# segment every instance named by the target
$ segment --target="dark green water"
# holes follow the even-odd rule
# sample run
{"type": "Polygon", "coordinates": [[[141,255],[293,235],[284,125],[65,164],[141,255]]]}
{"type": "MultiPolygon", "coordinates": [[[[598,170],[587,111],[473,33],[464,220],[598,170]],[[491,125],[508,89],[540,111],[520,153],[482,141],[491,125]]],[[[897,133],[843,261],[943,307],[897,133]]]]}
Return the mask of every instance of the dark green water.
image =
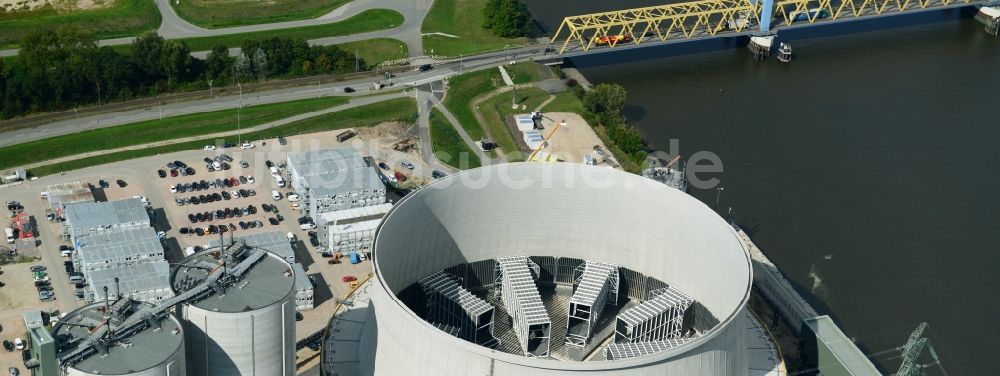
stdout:
{"type": "MultiPolygon", "coordinates": [[[[716,207],[723,214],[731,206],[737,220],[821,313],[828,313],[890,373],[898,367],[895,352],[884,352],[904,343],[911,330],[921,321],[929,321],[931,342],[943,359],[948,375],[1000,375],[999,351],[1000,321],[1000,154],[1000,39],[985,34],[981,25],[972,19],[959,19],[955,11],[886,22],[890,29],[871,23],[783,34],[795,48],[796,60],[787,66],[773,60],[757,64],[744,48],[730,48],[722,41],[573,60],[591,82],[617,82],[629,91],[628,119],[643,132],[652,147],[667,151],[669,139],[679,139],[682,154],[705,150],[718,154],[724,164],[721,200],[716,207]]],[[[544,26],[556,25],[562,15],[645,4],[651,2],[531,1],[529,6],[544,26]]],[[[692,190],[693,195],[715,207],[716,190],[692,190]]]]}

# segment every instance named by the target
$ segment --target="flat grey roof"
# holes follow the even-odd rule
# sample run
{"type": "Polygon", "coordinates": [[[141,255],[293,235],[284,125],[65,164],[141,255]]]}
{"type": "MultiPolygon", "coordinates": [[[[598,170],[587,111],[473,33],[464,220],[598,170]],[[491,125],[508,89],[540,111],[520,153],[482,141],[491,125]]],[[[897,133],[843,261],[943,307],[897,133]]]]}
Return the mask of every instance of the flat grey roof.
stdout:
{"type": "Polygon", "coordinates": [[[311,197],[332,196],[347,193],[365,190],[375,190],[384,189],[385,187],[374,168],[367,167],[359,169],[341,171],[330,174],[308,176],[304,177],[306,185],[310,190],[311,197]]]}
{"type": "MultiPolygon", "coordinates": [[[[129,346],[108,346],[109,356],[93,355],[72,367],[92,374],[117,375],[130,374],[154,367],[173,356],[181,345],[183,338],[182,329],[173,315],[168,315],[160,323],[159,329],[155,326],[146,329],[128,338],[129,346]]],[[[70,346],[62,348],[62,353],[68,353],[75,349],[74,343],[81,343],[90,336],[89,328],[73,325],[58,324],[53,331],[61,346],[70,346]]],[[[104,303],[94,303],[71,312],[60,321],[64,323],[83,325],[99,325],[103,320],[103,313],[97,310],[104,307],[104,303]]],[[[136,312],[148,305],[132,300],[132,311],[136,312]]],[[[112,326],[120,324],[112,318],[112,326]]]]}
{"type": "Polygon", "coordinates": [[[107,285],[109,293],[113,295],[115,290],[114,278],[119,277],[119,292],[126,297],[133,293],[161,290],[165,297],[173,296],[169,281],[170,266],[166,260],[158,260],[153,262],[135,264],[129,266],[88,271],[87,275],[89,287],[95,295],[95,300],[101,300],[105,299],[103,287],[107,285]]]}
{"type": "Polygon", "coordinates": [[[134,223],[149,222],[149,216],[143,203],[136,198],[106,202],[87,202],[71,204],[65,207],[65,217],[74,230],[87,229],[127,223],[134,223]]]}
{"type": "Polygon", "coordinates": [[[359,153],[354,148],[334,148],[336,149],[319,150],[288,154],[289,167],[290,165],[299,176],[308,176],[366,167],[367,164],[359,153]]]}
{"type": "MultiPolygon", "coordinates": [[[[226,289],[224,294],[215,294],[194,304],[201,309],[223,312],[244,312],[269,306],[287,299],[293,291],[293,271],[290,265],[278,256],[269,252],[263,252],[267,255],[252,266],[243,274],[242,279],[233,286],[226,289]]],[[[221,262],[218,258],[219,248],[209,250],[193,255],[183,260],[181,264],[215,268],[221,266],[221,262]]],[[[187,276],[200,280],[208,278],[208,270],[179,266],[174,276],[175,279],[187,276]]],[[[177,281],[173,279],[172,283],[176,294],[184,292],[178,288],[177,281]]],[[[235,264],[227,267],[234,268],[235,264]]]]}
{"type": "MultiPolygon", "coordinates": [[[[259,233],[250,235],[238,236],[234,236],[234,240],[238,241],[242,240],[247,246],[256,247],[275,254],[286,260],[295,260],[294,250],[285,233],[280,231],[270,231],[272,232],[259,233]]],[[[209,247],[218,247],[221,241],[216,239],[209,242],[209,247]]]]}
{"type": "Polygon", "coordinates": [[[87,265],[115,260],[131,259],[131,263],[157,256],[150,256],[160,254],[159,259],[162,259],[163,247],[154,229],[150,227],[142,227],[133,229],[115,231],[97,232],[79,237],[78,254],[82,264],[87,265]]]}
{"type": "Polygon", "coordinates": [[[297,291],[312,290],[313,286],[306,273],[303,266],[299,263],[292,264],[292,268],[295,274],[294,283],[294,289],[297,291]]]}

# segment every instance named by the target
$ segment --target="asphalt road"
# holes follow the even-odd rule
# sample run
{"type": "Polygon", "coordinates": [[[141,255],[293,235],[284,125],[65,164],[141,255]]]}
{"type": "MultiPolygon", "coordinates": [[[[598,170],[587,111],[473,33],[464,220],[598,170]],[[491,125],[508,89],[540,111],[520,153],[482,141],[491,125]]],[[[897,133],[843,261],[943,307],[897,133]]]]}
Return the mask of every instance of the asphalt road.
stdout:
{"type": "MultiPolygon", "coordinates": [[[[241,102],[244,107],[261,104],[281,102],[332,95],[362,96],[373,93],[364,89],[372,85],[372,78],[357,80],[270,90],[244,95],[242,99],[231,90],[224,96],[153,106],[141,109],[84,116],[77,118],[4,133],[4,137],[0,137],[0,147],[93,129],[191,113],[213,111],[235,108],[241,102]],[[350,94],[345,94],[342,89],[349,86],[355,88],[357,92],[350,94]]],[[[417,86],[444,79],[460,72],[492,68],[505,62],[509,58],[522,60],[535,57],[544,57],[543,46],[531,46],[521,48],[478,55],[474,57],[451,61],[436,65],[432,70],[424,72],[414,71],[400,73],[393,79],[393,88],[407,88],[417,86]]]]}
{"type": "MultiPolygon", "coordinates": [[[[390,9],[400,12],[404,17],[403,24],[386,30],[339,37],[321,38],[308,41],[314,45],[328,45],[375,38],[393,38],[403,41],[407,46],[411,57],[421,56],[423,52],[420,28],[422,22],[434,0],[355,0],[328,13],[317,18],[293,21],[233,27],[214,29],[207,29],[189,23],[178,16],[167,0],[155,0],[163,20],[157,32],[166,39],[214,36],[261,31],[279,30],[287,28],[320,25],[342,21],[369,9],[390,9]]],[[[107,46],[129,44],[134,41],[134,37],[100,40],[98,45],[107,46]]],[[[19,49],[0,50],[0,57],[18,55],[19,49]]],[[[193,52],[195,57],[204,57],[208,51],[193,52]]]]}

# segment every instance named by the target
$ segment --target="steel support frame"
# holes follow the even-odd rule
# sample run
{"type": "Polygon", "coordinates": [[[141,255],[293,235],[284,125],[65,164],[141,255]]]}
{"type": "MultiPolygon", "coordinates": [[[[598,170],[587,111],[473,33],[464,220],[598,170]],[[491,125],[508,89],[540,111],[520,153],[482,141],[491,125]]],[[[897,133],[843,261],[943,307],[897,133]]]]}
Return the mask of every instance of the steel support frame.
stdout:
{"type": "MultiPolygon", "coordinates": [[[[702,0],[658,6],[639,8],[566,17],[553,35],[551,44],[560,39],[564,29],[568,31],[559,53],[564,53],[571,41],[577,40],[586,52],[602,37],[609,37],[617,35],[629,36],[634,44],[641,44],[652,31],[660,42],[666,41],[676,30],[682,37],[691,38],[699,29],[713,36],[729,26],[736,31],[741,31],[754,20],[758,20],[758,7],[747,0],[702,0]],[[745,16],[747,22],[738,22],[738,16],[745,16]]],[[[608,46],[617,47],[619,39],[615,38],[608,41],[608,46]]]]}
{"type": "Polygon", "coordinates": [[[652,298],[622,313],[618,317],[616,325],[616,336],[615,341],[619,343],[629,343],[658,341],[681,338],[683,331],[683,321],[685,312],[693,304],[694,300],[678,290],[671,288],[667,288],[649,292],[652,298]]]}
{"type": "Polygon", "coordinates": [[[585,347],[593,335],[593,329],[607,305],[617,305],[618,299],[618,281],[619,277],[618,266],[609,264],[588,261],[574,270],[574,294],[568,306],[565,344],[578,347],[585,347]],[[579,296],[579,289],[584,283],[592,294],[594,285],[599,283],[600,287],[597,293],[587,297],[579,296]],[[577,325],[582,325],[586,328],[583,334],[574,333],[571,329],[577,325]]]}
{"type": "Polygon", "coordinates": [[[550,353],[551,339],[551,320],[542,302],[540,294],[537,289],[536,282],[541,268],[526,256],[511,256],[497,259],[496,268],[496,287],[495,291],[499,293],[502,301],[513,322],[513,327],[525,357],[548,357],[550,353]]]}
{"type": "Polygon", "coordinates": [[[417,282],[425,293],[428,320],[446,327],[454,328],[454,336],[485,346],[490,347],[496,344],[497,340],[493,335],[493,328],[495,316],[494,307],[466,290],[462,287],[461,279],[453,276],[441,270],[417,282]]]}
{"type": "Polygon", "coordinates": [[[947,6],[957,4],[971,4],[976,2],[972,0],[779,0],[774,3],[775,17],[786,26],[796,23],[793,14],[806,13],[808,20],[802,22],[814,23],[823,19],[819,17],[819,12],[810,15],[809,9],[822,9],[827,11],[831,20],[852,17],[859,17],[865,15],[880,15],[886,12],[902,12],[915,8],[925,9],[937,6],[947,6]]]}

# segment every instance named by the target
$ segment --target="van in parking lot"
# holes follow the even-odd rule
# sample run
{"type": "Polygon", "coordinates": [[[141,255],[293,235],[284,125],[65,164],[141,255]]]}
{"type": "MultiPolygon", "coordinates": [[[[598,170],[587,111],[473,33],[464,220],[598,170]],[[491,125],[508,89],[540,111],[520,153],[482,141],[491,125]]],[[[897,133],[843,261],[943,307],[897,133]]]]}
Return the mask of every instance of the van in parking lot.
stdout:
{"type": "Polygon", "coordinates": [[[72,275],[69,278],[70,283],[79,284],[86,282],[82,275],[72,275]]]}
{"type": "Polygon", "coordinates": [[[274,178],[277,186],[279,187],[283,187],[285,186],[285,182],[283,178],[280,176],[275,175],[274,178]]]}

